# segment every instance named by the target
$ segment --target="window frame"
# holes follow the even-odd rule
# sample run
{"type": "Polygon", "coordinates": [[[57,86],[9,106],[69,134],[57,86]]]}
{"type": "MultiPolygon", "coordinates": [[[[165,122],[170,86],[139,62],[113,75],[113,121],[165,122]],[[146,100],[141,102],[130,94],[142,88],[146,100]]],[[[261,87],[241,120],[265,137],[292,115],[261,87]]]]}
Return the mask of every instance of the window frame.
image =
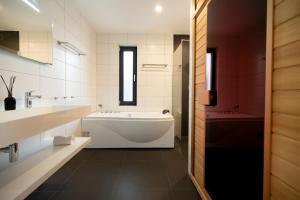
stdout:
{"type": "Polygon", "coordinates": [[[207,48],[207,53],[210,53],[212,55],[211,74],[211,91],[215,91],[218,89],[216,88],[217,82],[216,84],[217,78],[217,73],[216,58],[216,48],[207,48]]]}
{"type": "Polygon", "coordinates": [[[119,55],[119,105],[122,106],[136,106],[137,104],[137,47],[135,46],[120,46],[119,55]],[[124,83],[124,66],[123,59],[124,53],[125,51],[129,51],[133,52],[133,100],[131,101],[125,101],[123,100],[124,88],[123,89],[124,83]]]}
{"type": "MultiPolygon", "coordinates": [[[[209,104],[206,106],[216,106],[218,101],[217,95],[218,97],[217,90],[217,49],[215,48],[207,48],[207,53],[210,53],[212,55],[211,66],[211,78],[210,76],[211,84],[211,89],[207,91],[209,91],[209,104]]],[[[207,85],[206,88],[207,90],[207,85]]]]}

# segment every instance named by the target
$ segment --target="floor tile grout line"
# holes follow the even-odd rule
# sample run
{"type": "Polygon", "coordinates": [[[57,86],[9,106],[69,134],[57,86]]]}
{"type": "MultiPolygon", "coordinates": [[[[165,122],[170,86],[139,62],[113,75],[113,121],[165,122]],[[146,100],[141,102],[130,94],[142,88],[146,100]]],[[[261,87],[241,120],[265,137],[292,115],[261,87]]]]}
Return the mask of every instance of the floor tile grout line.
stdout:
{"type": "Polygon", "coordinates": [[[50,200],[52,200],[58,193],[62,191],[63,188],[73,176],[80,168],[80,166],[81,166],[85,163],[86,163],[87,160],[83,159],[85,160],[78,161],[80,162],[77,164],[76,162],[76,165],[79,165],[73,170],[73,171],[65,180],[58,189],[49,199],[50,200]]]}

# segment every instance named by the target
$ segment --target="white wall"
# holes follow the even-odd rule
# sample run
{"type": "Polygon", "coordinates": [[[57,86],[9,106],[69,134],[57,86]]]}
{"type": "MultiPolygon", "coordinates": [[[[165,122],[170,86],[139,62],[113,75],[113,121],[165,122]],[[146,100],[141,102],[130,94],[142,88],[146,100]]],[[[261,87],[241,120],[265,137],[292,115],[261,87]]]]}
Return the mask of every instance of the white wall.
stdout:
{"type": "Polygon", "coordinates": [[[172,34],[166,34],[162,35],[158,34],[127,34],[99,33],[97,36],[97,103],[103,105],[103,110],[126,111],[161,111],[166,108],[172,110],[172,84],[173,42],[173,38],[172,34]],[[137,70],[137,106],[119,106],[119,45],[130,46],[137,46],[138,51],[137,56],[138,69],[137,70]],[[168,64],[167,69],[160,71],[144,71],[142,68],[142,64],[168,64]]]}
{"type": "MultiPolygon", "coordinates": [[[[85,56],[77,56],[59,47],[55,46],[53,51],[54,56],[53,65],[45,65],[18,57],[14,55],[0,50],[0,74],[4,75],[8,81],[10,75],[17,76],[14,93],[17,100],[17,109],[24,108],[24,93],[29,90],[36,90],[36,94],[40,94],[43,96],[42,100],[33,100],[33,107],[43,105],[70,104],[90,104],[95,105],[96,99],[96,35],[94,31],[88,24],[73,4],[71,0],[53,0],[49,1],[41,1],[52,11],[54,26],[53,31],[54,39],[59,40],[66,40],[77,46],[88,54],[85,56]],[[58,97],[58,100],[54,100],[54,97],[58,97]],[[68,97],[67,99],[63,99],[64,96],[68,97]],[[69,98],[72,96],[76,98],[69,98]]],[[[53,135],[63,135],[80,134],[80,121],[79,120],[40,134],[20,142],[20,148],[21,160],[25,156],[34,152],[51,144],[53,135]]],[[[2,81],[0,84],[0,109],[4,110],[3,101],[7,94],[2,81]]],[[[0,169],[8,166],[8,158],[6,154],[0,153],[0,169]]]]}

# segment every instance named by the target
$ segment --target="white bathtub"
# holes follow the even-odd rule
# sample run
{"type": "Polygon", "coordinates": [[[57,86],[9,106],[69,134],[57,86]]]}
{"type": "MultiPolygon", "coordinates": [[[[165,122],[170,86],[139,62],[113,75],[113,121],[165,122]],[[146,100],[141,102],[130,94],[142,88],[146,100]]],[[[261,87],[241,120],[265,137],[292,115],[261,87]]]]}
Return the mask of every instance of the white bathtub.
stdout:
{"type": "Polygon", "coordinates": [[[96,112],[86,117],[82,120],[82,129],[91,136],[92,140],[88,148],[174,148],[174,120],[172,114],[162,114],[158,112],[131,112],[109,113],[96,112]]]}

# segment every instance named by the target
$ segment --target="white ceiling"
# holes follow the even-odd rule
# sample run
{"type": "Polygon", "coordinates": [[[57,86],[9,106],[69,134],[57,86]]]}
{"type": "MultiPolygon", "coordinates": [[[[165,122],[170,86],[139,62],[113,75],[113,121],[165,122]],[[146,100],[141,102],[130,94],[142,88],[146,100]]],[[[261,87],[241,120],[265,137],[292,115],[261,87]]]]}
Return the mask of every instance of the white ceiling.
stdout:
{"type": "Polygon", "coordinates": [[[97,32],[116,32],[139,33],[170,33],[185,34],[189,33],[189,22],[190,0],[74,0],[81,11],[83,16],[93,25],[97,32]],[[163,9],[161,13],[156,13],[153,8],[158,4],[162,5],[163,9]]]}

